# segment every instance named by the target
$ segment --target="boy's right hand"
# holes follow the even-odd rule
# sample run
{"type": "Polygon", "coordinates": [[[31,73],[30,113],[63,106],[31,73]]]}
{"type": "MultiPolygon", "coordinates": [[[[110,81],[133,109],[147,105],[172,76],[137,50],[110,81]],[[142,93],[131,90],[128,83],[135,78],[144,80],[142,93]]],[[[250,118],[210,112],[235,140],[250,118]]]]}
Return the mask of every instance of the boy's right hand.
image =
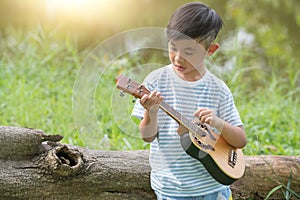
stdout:
{"type": "Polygon", "coordinates": [[[149,95],[147,94],[143,95],[143,96],[140,100],[140,104],[147,110],[150,112],[157,111],[158,111],[159,107],[159,105],[163,100],[163,98],[160,93],[156,91],[152,91],[149,95]]]}

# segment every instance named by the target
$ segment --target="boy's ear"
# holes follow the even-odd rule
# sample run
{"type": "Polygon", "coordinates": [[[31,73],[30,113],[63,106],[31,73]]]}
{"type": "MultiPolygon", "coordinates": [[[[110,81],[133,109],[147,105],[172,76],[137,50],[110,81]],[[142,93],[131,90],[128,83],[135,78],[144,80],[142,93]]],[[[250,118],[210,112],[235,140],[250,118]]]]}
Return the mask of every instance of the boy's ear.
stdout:
{"type": "Polygon", "coordinates": [[[212,44],[208,47],[207,52],[210,57],[219,47],[219,44],[215,43],[213,44],[212,44]]]}

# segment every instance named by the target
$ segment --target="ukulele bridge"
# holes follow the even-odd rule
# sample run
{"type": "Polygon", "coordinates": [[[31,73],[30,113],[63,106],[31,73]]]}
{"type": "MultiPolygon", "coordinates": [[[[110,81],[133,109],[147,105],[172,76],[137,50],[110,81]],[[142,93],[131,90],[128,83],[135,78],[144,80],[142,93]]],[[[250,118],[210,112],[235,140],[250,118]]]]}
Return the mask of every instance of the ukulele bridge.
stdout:
{"type": "Polygon", "coordinates": [[[232,167],[233,169],[235,167],[237,159],[237,154],[235,150],[233,149],[231,149],[229,155],[228,161],[228,165],[232,167]]]}

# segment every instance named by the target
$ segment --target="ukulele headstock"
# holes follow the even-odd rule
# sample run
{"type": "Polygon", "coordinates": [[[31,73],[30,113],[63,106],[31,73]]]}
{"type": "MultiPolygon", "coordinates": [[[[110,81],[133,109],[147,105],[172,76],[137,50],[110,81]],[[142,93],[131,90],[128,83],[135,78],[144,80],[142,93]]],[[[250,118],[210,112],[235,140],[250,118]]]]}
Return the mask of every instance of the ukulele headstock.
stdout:
{"type": "Polygon", "coordinates": [[[142,85],[125,76],[121,74],[117,79],[117,86],[115,86],[123,92],[123,94],[126,93],[130,94],[136,98],[140,98],[145,94],[149,94],[149,91],[142,85]]]}

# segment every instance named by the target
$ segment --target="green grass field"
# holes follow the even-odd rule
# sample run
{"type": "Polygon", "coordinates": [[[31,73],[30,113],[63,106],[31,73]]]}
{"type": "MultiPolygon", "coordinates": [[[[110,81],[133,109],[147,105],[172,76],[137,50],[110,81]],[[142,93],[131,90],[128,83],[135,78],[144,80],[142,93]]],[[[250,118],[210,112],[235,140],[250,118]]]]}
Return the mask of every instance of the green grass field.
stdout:
{"type": "MultiPolygon", "coordinates": [[[[89,50],[78,51],[76,43],[67,37],[63,40],[56,40],[52,34],[37,30],[27,33],[20,32],[9,29],[1,37],[0,50],[1,54],[0,67],[0,125],[9,126],[31,127],[42,130],[49,134],[62,134],[64,138],[62,142],[82,146],[89,146],[85,137],[95,138],[93,147],[101,149],[124,150],[147,149],[150,145],[145,143],[138,137],[137,126],[138,120],[122,118],[125,129],[120,128],[119,112],[115,117],[111,110],[116,111],[116,94],[114,78],[119,70],[119,66],[112,66],[105,73],[106,77],[100,80],[95,93],[94,99],[98,128],[96,132],[90,132],[83,136],[78,129],[73,117],[72,97],[74,90],[74,84],[84,58],[88,56],[89,50]]],[[[300,69],[296,67],[292,60],[282,66],[274,60],[268,61],[268,67],[261,69],[255,59],[255,55],[250,55],[245,52],[232,52],[230,56],[238,55],[235,66],[230,73],[220,73],[222,79],[228,84],[231,89],[241,116],[244,122],[248,138],[248,143],[244,150],[247,155],[273,154],[286,155],[300,155],[300,150],[299,119],[300,104],[299,99],[300,88],[299,83],[300,69]]],[[[138,65],[143,63],[137,54],[131,54],[122,65],[131,69],[138,65]]],[[[155,63],[158,58],[148,58],[155,63]]],[[[126,109],[130,108],[133,104],[129,104],[126,109]]],[[[131,98],[126,97],[125,101],[131,98]]]]}

